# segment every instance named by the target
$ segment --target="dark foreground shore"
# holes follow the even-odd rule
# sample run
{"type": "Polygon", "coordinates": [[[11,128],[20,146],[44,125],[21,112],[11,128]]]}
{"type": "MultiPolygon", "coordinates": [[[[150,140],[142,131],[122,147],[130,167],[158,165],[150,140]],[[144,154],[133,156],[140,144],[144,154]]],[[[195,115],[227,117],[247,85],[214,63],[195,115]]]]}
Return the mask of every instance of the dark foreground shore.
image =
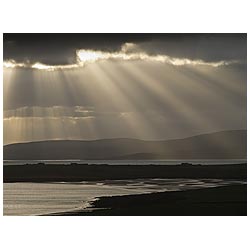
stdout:
{"type": "MultiPolygon", "coordinates": [[[[179,165],[99,165],[78,164],[58,165],[35,164],[4,166],[3,171],[3,178],[4,182],[66,182],[92,181],[125,180],[155,178],[167,179],[170,178],[211,179],[225,179],[242,180],[246,181],[247,177],[247,164],[202,165],[195,165],[184,163],[179,165]]],[[[66,213],[54,214],[55,215],[79,215],[83,216],[88,215],[157,215],[173,216],[200,215],[241,215],[247,215],[247,185],[233,185],[221,187],[194,190],[156,193],[108,197],[104,197],[92,202],[92,209],[66,213]]]]}
{"type": "Polygon", "coordinates": [[[247,185],[232,185],[222,187],[210,188],[195,190],[170,192],[154,193],[149,194],[133,195],[106,197],[102,197],[97,200],[92,202],[92,209],[73,212],[53,214],[51,215],[70,216],[147,216],[223,216],[247,216],[247,185]]]}

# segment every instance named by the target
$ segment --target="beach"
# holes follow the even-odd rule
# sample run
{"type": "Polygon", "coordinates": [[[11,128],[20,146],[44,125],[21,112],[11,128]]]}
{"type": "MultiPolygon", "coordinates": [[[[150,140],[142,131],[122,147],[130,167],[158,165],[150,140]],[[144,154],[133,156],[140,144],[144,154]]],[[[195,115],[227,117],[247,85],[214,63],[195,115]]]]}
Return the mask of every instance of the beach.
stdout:
{"type": "Polygon", "coordinates": [[[219,187],[196,190],[154,193],[148,194],[107,197],[103,197],[97,200],[92,203],[92,210],[84,211],[79,211],[55,214],[53,215],[68,216],[74,215],[77,216],[152,216],[231,216],[247,216],[247,185],[233,185],[231,186],[219,187]]]}
{"type": "Polygon", "coordinates": [[[39,164],[11,165],[4,166],[4,215],[170,215],[246,215],[247,205],[246,185],[247,181],[247,164],[226,164],[214,165],[189,164],[185,163],[177,165],[111,165],[71,164],[51,164],[37,163],[39,164]]]}

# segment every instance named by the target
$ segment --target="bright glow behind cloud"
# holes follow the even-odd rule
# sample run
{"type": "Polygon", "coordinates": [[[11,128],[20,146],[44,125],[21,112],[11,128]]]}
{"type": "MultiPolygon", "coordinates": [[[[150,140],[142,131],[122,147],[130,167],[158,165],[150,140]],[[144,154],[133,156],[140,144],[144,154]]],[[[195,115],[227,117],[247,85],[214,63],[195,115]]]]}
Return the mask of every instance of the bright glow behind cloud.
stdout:
{"type": "Polygon", "coordinates": [[[78,64],[61,65],[48,65],[40,63],[36,63],[30,66],[32,67],[30,68],[42,70],[47,70],[51,71],[59,69],[70,69],[78,67],[78,64]]]}
{"type": "Polygon", "coordinates": [[[4,61],[3,63],[3,67],[6,68],[12,68],[21,67],[25,67],[26,64],[24,63],[17,63],[13,60],[7,60],[9,61],[4,61]]]}
{"type": "Polygon", "coordinates": [[[193,60],[185,58],[179,58],[171,57],[167,55],[151,55],[145,52],[141,51],[139,47],[135,44],[131,43],[125,43],[119,52],[107,52],[88,50],[78,50],[77,53],[78,60],[83,63],[88,63],[86,62],[101,60],[115,59],[128,61],[129,60],[140,60],[144,61],[157,62],[169,64],[176,66],[193,65],[209,66],[216,67],[233,64],[239,62],[234,60],[228,61],[223,61],[223,60],[215,62],[206,62],[202,60],[193,60]]]}
{"type": "Polygon", "coordinates": [[[20,68],[33,69],[44,70],[51,71],[61,69],[69,69],[76,68],[80,66],[79,64],[75,64],[61,65],[51,65],[43,64],[38,62],[33,64],[31,64],[28,62],[21,63],[17,63],[17,62],[13,60],[3,61],[3,67],[6,68],[20,68]]]}
{"type": "Polygon", "coordinates": [[[96,61],[102,59],[108,59],[109,57],[109,53],[106,53],[101,51],[85,50],[79,50],[75,53],[77,53],[78,62],[81,63],[95,62],[96,61]]]}

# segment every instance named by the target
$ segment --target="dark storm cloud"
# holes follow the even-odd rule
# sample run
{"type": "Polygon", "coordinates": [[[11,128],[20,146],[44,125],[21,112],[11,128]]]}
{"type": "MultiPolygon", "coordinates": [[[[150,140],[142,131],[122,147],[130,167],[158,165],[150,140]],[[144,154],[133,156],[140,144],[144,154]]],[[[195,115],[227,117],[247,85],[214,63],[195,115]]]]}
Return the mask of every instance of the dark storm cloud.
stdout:
{"type": "Polygon", "coordinates": [[[149,53],[156,54],[166,54],[172,57],[193,59],[191,60],[200,59],[209,62],[213,62],[223,60],[238,60],[244,62],[246,61],[247,53],[247,40],[245,34],[205,34],[198,36],[184,36],[179,38],[177,37],[174,39],[155,40],[150,42],[142,42],[140,45],[141,48],[149,53]]]}
{"type": "Polygon", "coordinates": [[[28,61],[31,63],[39,62],[52,65],[74,63],[76,59],[76,49],[87,49],[108,51],[110,52],[119,51],[124,43],[133,43],[137,44],[139,48],[151,54],[165,54],[173,57],[193,59],[200,59],[206,61],[235,60],[246,61],[246,34],[116,34],[111,34],[4,34],[4,60],[14,60],[18,62],[28,61]]]}
{"type": "Polygon", "coordinates": [[[4,34],[4,60],[8,60],[12,59],[16,61],[21,62],[28,60],[32,63],[35,62],[39,62],[47,64],[66,64],[75,62],[75,53],[77,49],[86,49],[110,51],[114,51],[119,50],[122,44],[126,42],[138,42],[150,40],[152,36],[145,34],[4,34]]]}

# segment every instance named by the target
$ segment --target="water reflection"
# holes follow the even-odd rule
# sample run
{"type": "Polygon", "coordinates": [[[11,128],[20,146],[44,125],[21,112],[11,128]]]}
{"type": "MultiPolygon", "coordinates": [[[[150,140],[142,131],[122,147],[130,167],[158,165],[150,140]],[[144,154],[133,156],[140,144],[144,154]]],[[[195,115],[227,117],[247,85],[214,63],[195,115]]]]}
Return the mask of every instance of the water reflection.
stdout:
{"type": "Polygon", "coordinates": [[[150,193],[154,192],[177,191],[215,187],[234,184],[243,184],[247,182],[235,180],[205,179],[139,179],[135,180],[112,180],[100,182],[82,182],[66,183],[62,182],[52,183],[3,183],[4,198],[3,211],[4,215],[36,215],[84,209],[89,208],[89,202],[93,200],[97,197],[150,193]]]}

